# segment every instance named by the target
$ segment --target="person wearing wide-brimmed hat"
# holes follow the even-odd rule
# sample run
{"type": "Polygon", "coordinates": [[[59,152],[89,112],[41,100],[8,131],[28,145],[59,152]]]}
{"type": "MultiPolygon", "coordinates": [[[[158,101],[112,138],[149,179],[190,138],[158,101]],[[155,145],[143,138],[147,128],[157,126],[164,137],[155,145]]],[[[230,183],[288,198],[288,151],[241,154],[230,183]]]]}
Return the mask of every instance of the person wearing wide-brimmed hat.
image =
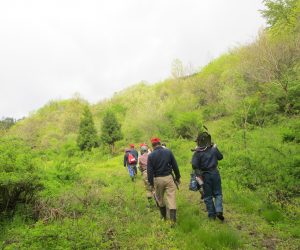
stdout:
{"type": "Polygon", "coordinates": [[[201,176],[203,177],[204,181],[203,190],[204,188],[204,200],[208,213],[208,217],[211,219],[219,218],[222,221],[224,221],[222,199],[222,194],[221,179],[218,168],[218,161],[223,159],[223,156],[219,150],[218,151],[217,145],[211,142],[211,136],[206,132],[204,132],[199,134],[195,142],[197,142],[197,146],[194,151],[194,154],[192,158],[192,166],[195,171],[201,172],[201,176]]]}

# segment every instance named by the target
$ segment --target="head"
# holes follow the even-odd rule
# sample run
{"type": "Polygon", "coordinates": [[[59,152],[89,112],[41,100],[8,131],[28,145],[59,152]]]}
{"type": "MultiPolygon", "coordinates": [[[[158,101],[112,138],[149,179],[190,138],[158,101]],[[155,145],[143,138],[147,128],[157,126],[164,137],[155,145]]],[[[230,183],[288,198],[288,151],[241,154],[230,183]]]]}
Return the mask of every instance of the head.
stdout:
{"type": "Polygon", "coordinates": [[[151,143],[154,148],[161,145],[161,142],[159,138],[156,137],[151,139],[151,143]]]}
{"type": "Polygon", "coordinates": [[[133,149],[134,149],[135,145],[134,147],[134,144],[130,144],[130,148],[133,149]]]}
{"type": "Polygon", "coordinates": [[[141,154],[147,153],[148,152],[148,148],[145,144],[144,146],[142,146],[140,150],[141,152],[141,154]]]}
{"type": "Polygon", "coordinates": [[[196,140],[195,141],[197,144],[197,146],[202,147],[206,147],[211,146],[211,138],[210,134],[207,133],[207,132],[203,132],[198,135],[196,140]]]}

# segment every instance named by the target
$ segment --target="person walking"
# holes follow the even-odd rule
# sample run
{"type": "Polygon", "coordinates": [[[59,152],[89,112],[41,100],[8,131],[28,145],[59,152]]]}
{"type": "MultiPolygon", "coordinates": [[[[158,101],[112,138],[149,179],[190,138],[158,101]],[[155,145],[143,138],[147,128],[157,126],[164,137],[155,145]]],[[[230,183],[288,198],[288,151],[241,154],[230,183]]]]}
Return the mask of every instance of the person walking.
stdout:
{"type": "Polygon", "coordinates": [[[139,162],[139,168],[142,174],[145,187],[146,191],[146,195],[148,202],[147,208],[148,206],[149,208],[153,206],[153,197],[151,188],[148,181],[147,171],[148,153],[148,148],[146,144],[141,144],[140,147],[140,154],[141,154],[138,160],[139,162]]]}
{"type": "Polygon", "coordinates": [[[204,195],[204,201],[206,205],[207,210],[209,219],[213,219],[218,218],[222,221],[224,221],[222,199],[222,194],[221,179],[218,168],[218,161],[223,159],[223,155],[221,153],[218,149],[216,144],[212,144],[210,136],[207,132],[203,132],[196,138],[197,146],[193,155],[192,160],[192,167],[195,171],[195,173],[202,176],[204,181],[203,187],[204,195]]]}
{"type": "Polygon", "coordinates": [[[132,165],[135,175],[137,175],[137,169],[138,157],[138,153],[136,149],[135,151],[135,146],[134,144],[130,144],[130,154],[131,154],[135,157],[136,161],[136,162],[132,164],[132,165]]]}
{"type": "Polygon", "coordinates": [[[136,166],[137,162],[137,158],[132,154],[130,149],[125,149],[124,160],[124,167],[126,167],[127,166],[130,177],[133,182],[135,179],[135,175],[136,175],[135,173],[134,166],[136,166]]]}
{"type": "Polygon", "coordinates": [[[180,172],[175,158],[172,152],[168,149],[166,149],[161,146],[161,142],[159,138],[152,138],[151,143],[153,147],[153,152],[150,153],[148,157],[148,164],[147,169],[148,181],[153,190],[155,190],[155,194],[162,218],[166,220],[166,205],[164,200],[164,196],[166,198],[167,204],[170,211],[170,218],[174,226],[176,222],[176,187],[180,182],[180,172]],[[174,170],[175,178],[172,172],[174,170]]]}

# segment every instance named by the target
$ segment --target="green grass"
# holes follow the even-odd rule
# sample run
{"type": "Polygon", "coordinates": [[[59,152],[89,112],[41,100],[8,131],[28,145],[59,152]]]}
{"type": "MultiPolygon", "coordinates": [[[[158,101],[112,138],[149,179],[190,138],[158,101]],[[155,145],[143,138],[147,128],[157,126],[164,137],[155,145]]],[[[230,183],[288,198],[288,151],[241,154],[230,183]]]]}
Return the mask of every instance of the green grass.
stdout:
{"type": "MultiPolygon", "coordinates": [[[[40,194],[40,199],[43,209],[38,221],[24,218],[24,208],[20,207],[13,219],[2,219],[1,224],[0,244],[3,249],[258,249],[269,248],[275,244],[278,249],[296,249],[300,241],[299,225],[297,221],[298,211],[292,203],[283,210],[275,202],[272,206],[266,199],[268,188],[262,188],[252,191],[244,187],[239,181],[238,162],[236,161],[239,135],[235,134],[231,144],[225,139],[218,136],[218,131],[225,121],[216,121],[209,126],[216,135],[216,140],[225,157],[220,166],[223,186],[225,223],[208,220],[204,203],[200,199],[199,193],[188,191],[189,178],[191,167],[189,162],[192,156],[190,149],[194,147],[194,143],[186,140],[176,140],[168,142],[168,147],[172,149],[177,159],[182,175],[180,189],[177,195],[178,221],[177,225],[174,229],[170,229],[170,224],[160,220],[158,208],[150,210],[146,207],[147,202],[142,178],[139,174],[136,182],[132,183],[128,174],[127,169],[123,167],[123,155],[110,157],[99,152],[93,151],[84,155],[76,154],[67,160],[63,155],[51,156],[43,162],[44,179],[45,189],[40,194]],[[53,215],[49,218],[50,211],[53,215]],[[68,162],[72,168],[68,168],[68,162]]],[[[271,140],[275,147],[285,154],[297,151],[297,146],[282,144],[280,134],[274,127],[249,131],[249,148],[257,149],[259,138],[263,139],[266,145],[271,145],[271,140]],[[272,140],[268,139],[270,134],[274,134],[272,140]]],[[[231,127],[222,126],[226,131],[231,127]]]]}

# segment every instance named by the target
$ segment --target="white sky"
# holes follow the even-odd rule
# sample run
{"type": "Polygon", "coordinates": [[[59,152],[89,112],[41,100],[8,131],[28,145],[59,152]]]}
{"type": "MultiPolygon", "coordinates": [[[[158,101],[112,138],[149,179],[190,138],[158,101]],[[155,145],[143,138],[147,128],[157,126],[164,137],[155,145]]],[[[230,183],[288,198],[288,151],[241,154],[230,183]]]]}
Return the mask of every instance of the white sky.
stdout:
{"type": "Polygon", "coordinates": [[[266,24],[257,10],[264,8],[261,0],[125,0],[36,0],[0,0],[0,118],[6,116],[19,118],[40,107],[52,99],[69,98],[77,91],[90,102],[97,102],[128,86],[144,80],[151,83],[162,80],[170,76],[171,62],[178,57],[185,65],[190,64],[197,69],[222,53],[235,46],[250,42],[256,37],[258,30],[266,24]]]}

